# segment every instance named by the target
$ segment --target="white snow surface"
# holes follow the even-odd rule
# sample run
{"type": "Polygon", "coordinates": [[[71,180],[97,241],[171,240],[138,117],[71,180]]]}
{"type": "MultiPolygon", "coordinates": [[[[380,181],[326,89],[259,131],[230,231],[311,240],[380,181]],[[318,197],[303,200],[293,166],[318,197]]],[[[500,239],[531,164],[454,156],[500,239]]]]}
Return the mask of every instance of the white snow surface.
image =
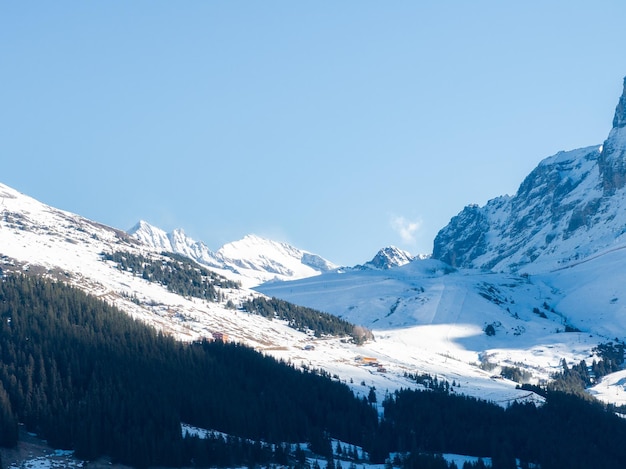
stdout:
{"type": "MultiPolygon", "coordinates": [[[[403,374],[427,373],[455,384],[454,391],[506,405],[514,400],[542,401],[537,395],[516,388],[516,383],[498,377],[501,366],[515,366],[528,371],[532,383],[542,382],[559,369],[561,358],[572,364],[589,358],[594,345],[625,336],[626,298],[623,293],[625,250],[620,245],[561,270],[534,275],[522,275],[453,269],[438,260],[416,260],[402,266],[384,270],[333,271],[295,281],[265,283],[254,290],[247,288],[223,290],[223,304],[181,297],[103,261],[100,253],[121,250],[159,257],[163,246],[148,245],[124,232],[48,206],[0,184],[0,266],[4,269],[30,270],[71,283],[121,308],[132,316],[187,342],[219,332],[227,334],[230,340],[244,343],[259,351],[291,362],[296,368],[302,364],[323,369],[350,385],[357,395],[366,396],[373,385],[381,402],[386,394],[402,387],[419,387],[403,374]],[[285,323],[226,308],[228,299],[236,305],[244,299],[257,294],[267,294],[332,313],[371,329],[376,339],[360,346],[338,338],[317,338],[290,328],[285,323]],[[376,358],[378,366],[365,365],[362,357],[376,358]],[[489,324],[496,330],[495,336],[487,336],[484,331],[489,324]],[[582,332],[564,333],[566,325],[578,328],[582,332]],[[532,311],[539,309],[546,319],[532,311]]],[[[606,377],[606,389],[593,389],[595,395],[608,399],[623,388],[619,378],[606,377]]],[[[253,245],[259,240],[250,236],[241,241],[253,245]]]]}
{"type": "MultiPolygon", "coordinates": [[[[355,306],[351,320],[374,328],[376,340],[359,346],[338,338],[317,338],[290,328],[282,321],[270,320],[238,310],[226,309],[228,299],[235,304],[257,293],[247,288],[223,290],[224,303],[216,303],[180,297],[160,286],[118,269],[111,263],[102,260],[101,253],[121,250],[159,257],[160,250],[144,244],[124,232],[45,205],[4,185],[0,185],[0,266],[4,269],[30,270],[69,282],[119,307],[132,316],[186,341],[211,336],[213,332],[226,333],[230,340],[245,343],[261,352],[290,361],[295,367],[303,364],[324,369],[352,386],[356,394],[366,396],[371,386],[376,388],[381,402],[386,392],[416,385],[403,376],[404,372],[432,374],[462,384],[458,391],[504,403],[527,397],[528,393],[515,389],[515,383],[491,378],[491,374],[478,368],[482,345],[496,345],[510,353],[505,337],[512,335],[505,325],[502,334],[490,342],[481,331],[484,321],[455,304],[456,299],[468,297],[464,304],[480,301],[475,295],[467,295],[461,290],[470,278],[461,274],[443,275],[446,265],[432,261],[422,261],[386,271],[364,271],[361,276],[332,273],[308,278],[316,287],[315,295],[325,298],[322,310],[335,312],[328,306],[345,300],[350,290],[365,295],[355,306]],[[356,357],[376,357],[386,372],[375,367],[362,365],[356,357]],[[385,317],[399,296],[404,297],[393,315],[385,317]],[[414,290],[422,285],[428,289],[423,293],[414,290]],[[344,292],[337,287],[346,281],[344,292]],[[332,284],[328,279],[335,279],[340,282],[332,284]]],[[[561,354],[557,350],[569,355],[569,347],[556,343],[553,364],[557,364],[561,354]]],[[[526,327],[541,332],[556,328],[555,324],[548,322],[526,327]]],[[[265,287],[286,288],[293,283],[276,282],[265,287]]],[[[521,348],[526,342],[518,341],[521,348]]]]}
{"type": "MultiPolygon", "coordinates": [[[[373,357],[378,357],[388,370],[394,370],[396,374],[411,370],[437,375],[462,385],[459,391],[504,404],[524,396],[513,388],[514,384],[497,377],[502,366],[519,367],[532,375],[530,382],[536,384],[544,382],[557,372],[562,358],[570,364],[593,359],[592,349],[596,344],[624,338],[626,331],[626,299],[620,286],[626,281],[622,266],[626,261],[626,249],[619,248],[561,270],[534,276],[452,269],[437,260],[418,260],[396,269],[381,271],[334,273],[297,281],[264,285],[256,289],[262,293],[325,311],[373,329],[376,340],[362,347],[373,357]],[[492,325],[497,333],[488,337],[484,332],[487,325],[492,325]],[[577,328],[581,332],[565,332],[566,327],[577,328]],[[487,362],[493,364],[481,368],[477,365],[487,362]]],[[[594,395],[610,402],[616,386],[623,393],[623,382],[613,385],[608,376],[604,381],[609,389],[593,388],[594,395]]]]}

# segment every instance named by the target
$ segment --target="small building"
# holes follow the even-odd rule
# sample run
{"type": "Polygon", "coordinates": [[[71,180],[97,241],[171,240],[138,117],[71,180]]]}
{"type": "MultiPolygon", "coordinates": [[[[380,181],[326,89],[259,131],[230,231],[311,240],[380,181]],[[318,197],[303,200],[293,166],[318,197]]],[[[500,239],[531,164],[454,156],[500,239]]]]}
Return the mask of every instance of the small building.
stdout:
{"type": "Polygon", "coordinates": [[[211,332],[212,336],[215,341],[228,342],[229,338],[228,334],[221,332],[211,332]]]}
{"type": "Polygon", "coordinates": [[[378,366],[378,361],[376,358],[372,357],[367,357],[357,356],[356,361],[363,365],[367,365],[378,366]]]}

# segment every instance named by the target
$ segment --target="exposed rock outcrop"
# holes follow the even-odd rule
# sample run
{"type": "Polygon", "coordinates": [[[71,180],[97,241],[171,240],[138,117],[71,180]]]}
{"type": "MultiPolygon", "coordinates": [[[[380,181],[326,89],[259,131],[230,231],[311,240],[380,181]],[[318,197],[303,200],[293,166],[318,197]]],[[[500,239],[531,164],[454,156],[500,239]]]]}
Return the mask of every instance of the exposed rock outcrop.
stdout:
{"type": "Polygon", "coordinates": [[[491,200],[483,207],[472,205],[467,207],[439,232],[434,242],[433,257],[456,267],[475,267],[492,270],[535,271],[558,268],[596,253],[626,243],[626,113],[626,79],[623,93],[616,108],[612,129],[603,145],[559,153],[542,161],[525,179],[513,197],[506,196],[491,200]]]}

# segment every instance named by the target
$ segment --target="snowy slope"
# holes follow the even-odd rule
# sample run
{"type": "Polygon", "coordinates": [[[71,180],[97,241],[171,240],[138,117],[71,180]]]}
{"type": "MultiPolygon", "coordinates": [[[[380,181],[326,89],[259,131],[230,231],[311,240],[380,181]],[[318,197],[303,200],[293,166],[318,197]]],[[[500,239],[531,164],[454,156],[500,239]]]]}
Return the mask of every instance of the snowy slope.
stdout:
{"type": "MultiPolygon", "coordinates": [[[[497,366],[516,366],[530,373],[533,383],[548,379],[563,358],[570,364],[593,359],[592,349],[596,344],[626,339],[626,302],[623,287],[626,282],[626,103],[626,79],[624,91],[616,109],[613,126],[604,144],[556,154],[544,160],[525,178],[515,196],[496,197],[483,207],[469,205],[436,235],[432,260],[416,260],[406,265],[383,271],[344,271],[282,284],[260,285],[258,291],[300,304],[330,312],[373,329],[378,342],[371,348],[388,357],[417,357],[415,366],[437,371],[447,377],[459,373],[466,378],[475,372],[471,365],[488,361],[497,366]],[[484,333],[489,325],[496,334],[491,336],[484,333]]],[[[607,402],[626,403],[626,373],[605,377],[591,392],[607,402]]],[[[483,393],[489,388],[482,381],[483,393]]]]}
{"type": "MultiPolygon", "coordinates": [[[[124,232],[45,205],[6,186],[0,184],[0,257],[3,270],[27,270],[69,282],[116,305],[131,315],[184,340],[192,340],[219,332],[226,333],[231,340],[245,343],[264,353],[288,360],[296,366],[303,364],[324,369],[349,383],[358,394],[366,395],[373,385],[382,398],[385,392],[416,385],[403,376],[405,372],[428,373],[459,382],[464,392],[502,402],[529,397],[527,393],[515,389],[515,383],[491,379],[491,374],[478,368],[479,355],[464,344],[468,336],[482,339],[481,324],[446,324],[446,318],[454,317],[457,313],[438,298],[448,299],[448,294],[433,292],[427,303],[436,309],[438,303],[443,303],[436,319],[422,329],[409,327],[420,313],[410,313],[411,298],[417,294],[413,289],[393,319],[395,325],[407,322],[407,327],[390,328],[387,324],[376,331],[377,339],[360,347],[337,338],[318,338],[293,330],[281,321],[271,320],[225,307],[228,300],[235,304],[256,293],[246,288],[223,290],[223,303],[185,298],[168,291],[163,287],[118,269],[112,263],[103,261],[101,253],[121,250],[159,258],[161,248],[150,247],[124,232]],[[385,369],[384,373],[357,360],[361,356],[374,356],[385,369]]],[[[461,287],[449,283],[439,270],[447,267],[434,262],[416,270],[412,263],[399,269],[403,276],[400,280],[385,282],[383,277],[394,270],[366,270],[360,278],[355,271],[354,281],[360,286],[348,285],[368,296],[397,298],[396,289],[408,281],[427,286],[431,283],[446,292],[453,292],[461,287]]],[[[317,291],[330,304],[337,291],[317,291]]],[[[310,282],[327,276],[343,279],[342,275],[330,273],[309,278],[310,282]]],[[[282,285],[283,281],[265,285],[282,285]]]]}
{"type": "MultiPolygon", "coordinates": [[[[384,271],[333,273],[303,280],[259,286],[258,290],[266,294],[333,313],[351,321],[361,322],[373,330],[377,341],[365,346],[373,354],[401,368],[405,366],[465,383],[466,388],[481,388],[480,395],[501,402],[509,398],[501,394],[502,381],[494,378],[501,366],[519,367],[532,375],[532,382],[538,383],[548,379],[558,368],[562,358],[573,364],[587,358],[596,344],[607,341],[607,329],[621,337],[626,336],[626,326],[614,326],[617,319],[625,315],[626,309],[616,308],[602,318],[606,324],[596,324],[584,315],[590,305],[568,306],[566,292],[557,288],[550,277],[542,278],[459,269],[455,270],[437,260],[417,260],[408,265],[384,271]],[[484,330],[490,325],[494,327],[496,335],[488,336],[484,330]],[[566,326],[579,327],[582,332],[565,332],[566,326]],[[484,371],[480,367],[491,369],[487,362],[497,366],[492,370],[484,371]]],[[[598,272],[582,272],[578,274],[582,283],[598,272]]]]}
{"type": "MultiPolygon", "coordinates": [[[[304,364],[325,370],[350,384],[356,392],[366,395],[372,385],[381,396],[400,387],[416,386],[403,375],[427,373],[461,385],[454,390],[504,404],[518,399],[537,399],[536,395],[516,389],[516,384],[498,376],[503,365],[526,370],[531,383],[540,383],[559,370],[562,358],[571,364],[590,359],[594,345],[626,337],[626,302],[624,295],[626,251],[626,137],[625,94],[617,107],[613,128],[604,145],[563,152],[545,160],[524,180],[515,196],[495,198],[484,207],[468,206],[438,234],[432,259],[415,259],[393,248],[381,251],[365,268],[338,269],[317,255],[251,235],[213,252],[178,229],[169,234],[142,221],[129,234],[43,204],[0,184],[0,266],[5,270],[27,270],[67,281],[103,298],[144,321],[187,341],[218,332],[296,365],[304,364]],[[165,251],[180,253],[229,276],[246,280],[241,289],[223,289],[219,303],[184,298],[102,261],[101,253],[120,250],[157,258],[165,251]],[[272,321],[225,307],[257,294],[267,294],[332,313],[373,330],[375,340],[359,346],[337,338],[318,338],[292,330],[280,321],[272,321]],[[378,366],[368,366],[360,357],[375,359],[378,366]]],[[[626,401],[626,376],[619,374],[606,378],[591,391],[606,401],[626,401]]]]}
{"type": "MultiPolygon", "coordinates": [[[[30,271],[67,282],[98,296],[119,307],[133,316],[186,340],[192,340],[204,336],[210,336],[210,331],[225,331],[235,338],[252,344],[263,343],[267,327],[266,321],[251,316],[245,325],[225,305],[184,298],[168,291],[163,287],[121,271],[110,263],[102,260],[101,253],[121,250],[143,255],[159,256],[158,254],[124,232],[45,205],[0,183],[0,267],[4,270],[30,271]]],[[[247,290],[224,289],[224,302],[229,299],[235,303],[251,293],[247,290]]],[[[293,331],[276,326],[276,340],[283,335],[291,336],[293,331]]]]}
{"type": "Polygon", "coordinates": [[[224,245],[214,253],[203,243],[194,240],[186,235],[183,230],[177,229],[170,233],[153,226],[144,221],[139,221],[128,233],[145,244],[157,250],[181,254],[190,258],[205,266],[215,269],[227,277],[240,281],[247,286],[252,286],[269,281],[297,279],[317,275],[337,268],[337,266],[317,255],[294,247],[286,243],[277,242],[252,235],[247,235],[243,239],[224,245]]]}

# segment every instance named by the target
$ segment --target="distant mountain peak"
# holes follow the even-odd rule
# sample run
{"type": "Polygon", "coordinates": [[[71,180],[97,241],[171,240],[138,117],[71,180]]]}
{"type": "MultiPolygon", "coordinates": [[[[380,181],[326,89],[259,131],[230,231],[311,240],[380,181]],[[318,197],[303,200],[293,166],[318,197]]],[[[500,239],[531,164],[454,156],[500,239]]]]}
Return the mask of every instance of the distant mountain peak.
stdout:
{"type": "Polygon", "coordinates": [[[408,252],[394,246],[386,246],[388,247],[381,248],[371,260],[353,267],[347,268],[342,268],[342,271],[376,270],[386,270],[405,265],[417,259],[424,259],[428,257],[422,255],[414,256],[408,252]]]}
{"type": "Polygon", "coordinates": [[[270,240],[254,234],[248,234],[241,239],[225,244],[215,252],[211,251],[203,242],[199,242],[186,235],[183,229],[178,228],[169,233],[144,221],[139,221],[128,233],[145,244],[157,250],[171,252],[184,255],[205,266],[223,271],[224,275],[234,277],[250,286],[273,280],[290,280],[312,276],[338,268],[334,264],[317,255],[295,248],[287,243],[270,240]]]}
{"type": "Polygon", "coordinates": [[[374,257],[365,265],[379,269],[389,269],[407,264],[416,258],[408,252],[400,249],[394,246],[387,246],[387,247],[380,249],[374,257]]]}
{"type": "Polygon", "coordinates": [[[163,230],[150,224],[144,220],[140,220],[130,229],[126,232],[130,235],[144,243],[153,247],[158,250],[172,252],[173,250],[172,246],[167,233],[163,230]]]}

